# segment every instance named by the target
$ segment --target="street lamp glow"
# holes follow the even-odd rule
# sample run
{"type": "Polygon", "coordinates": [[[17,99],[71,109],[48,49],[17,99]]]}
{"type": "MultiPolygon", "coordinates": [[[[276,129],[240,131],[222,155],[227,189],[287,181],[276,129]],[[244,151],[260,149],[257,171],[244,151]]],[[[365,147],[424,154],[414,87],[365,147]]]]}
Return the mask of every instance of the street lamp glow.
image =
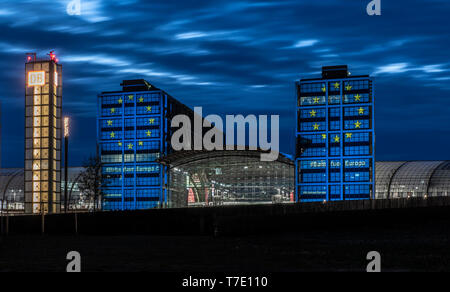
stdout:
{"type": "Polygon", "coordinates": [[[69,135],[69,117],[64,117],[64,137],[68,137],[69,135]]]}

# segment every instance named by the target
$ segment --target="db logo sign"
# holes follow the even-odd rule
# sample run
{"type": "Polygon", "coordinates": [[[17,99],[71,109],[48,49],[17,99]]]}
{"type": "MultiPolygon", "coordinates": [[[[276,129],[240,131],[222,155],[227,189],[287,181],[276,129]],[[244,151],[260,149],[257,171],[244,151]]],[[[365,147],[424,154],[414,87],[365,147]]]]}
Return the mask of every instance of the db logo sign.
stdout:
{"type": "Polygon", "coordinates": [[[28,73],[28,86],[40,86],[45,85],[45,71],[34,71],[28,73]]]}

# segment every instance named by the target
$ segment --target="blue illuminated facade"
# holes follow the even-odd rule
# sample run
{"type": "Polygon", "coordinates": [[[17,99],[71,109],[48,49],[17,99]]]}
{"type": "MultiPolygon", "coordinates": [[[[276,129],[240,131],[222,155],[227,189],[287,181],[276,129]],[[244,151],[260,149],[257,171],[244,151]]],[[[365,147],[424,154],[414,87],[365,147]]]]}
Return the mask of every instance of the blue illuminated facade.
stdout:
{"type": "Polygon", "coordinates": [[[167,204],[167,196],[164,186],[167,185],[168,173],[167,169],[155,161],[173,151],[170,146],[170,137],[173,132],[170,126],[171,117],[179,113],[192,114],[191,110],[164,92],[144,80],[125,80],[122,85],[124,90],[115,92],[104,92],[98,95],[97,141],[100,158],[102,163],[103,191],[102,205],[104,210],[124,210],[147,209],[167,204]]]}
{"type": "Polygon", "coordinates": [[[375,166],[374,158],[375,144],[374,121],[374,98],[373,81],[368,75],[360,76],[351,76],[346,66],[322,67],[322,78],[312,79],[303,79],[296,83],[298,101],[297,108],[296,155],[295,163],[296,177],[296,201],[303,202],[372,199],[374,196],[375,166]]]}

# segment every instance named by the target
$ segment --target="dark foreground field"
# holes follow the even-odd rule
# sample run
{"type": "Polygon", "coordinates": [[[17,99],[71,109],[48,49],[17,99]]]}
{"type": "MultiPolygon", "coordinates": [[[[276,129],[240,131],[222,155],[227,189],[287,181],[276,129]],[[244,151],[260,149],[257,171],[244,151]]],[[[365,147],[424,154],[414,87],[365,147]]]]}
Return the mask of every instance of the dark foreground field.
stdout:
{"type": "Polygon", "coordinates": [[[346,211],[327,211],[323,206],[315,211],[301,212],[304,207],[299,205],[286,206],[268,206],[167,210],[87,214],[78,216],[78,235],[73,235],[73,214],[49,216],[46,220],[46,235],[40,235],[40,217],[10,218],[10,236],[0,237],[0,271],[65,271],[67,262],[66,255],[70,250],[81,253],[82,271],[163,271],[186,272],[262,272],[305,271],[365,271],[368,262],[365,257],[369,251],[378,251],[381,255],[381,271],[450,271],[450,206],[432,207],[373,209],[346,211]]]}
{"type": "Polygon", "coordinates": [[[249,271],[263,272],[272,271],[364,271],[367,264],[366,255],[370,250],[380,251],[382,258],[382,271],[450,271],[449,235],[431,227],[424,230],[418,229],[352,233],[338,232],[305,232],[264,236],[225,237],[201,236],[146,236],[142,235],[114,236],[13,236],[3,240],[1,246],[0,271],[64,271],[67,263],[65,259],[67,252],[74,250],[81,253],[83,271],[174,271],[178,272],[249,271]]]}

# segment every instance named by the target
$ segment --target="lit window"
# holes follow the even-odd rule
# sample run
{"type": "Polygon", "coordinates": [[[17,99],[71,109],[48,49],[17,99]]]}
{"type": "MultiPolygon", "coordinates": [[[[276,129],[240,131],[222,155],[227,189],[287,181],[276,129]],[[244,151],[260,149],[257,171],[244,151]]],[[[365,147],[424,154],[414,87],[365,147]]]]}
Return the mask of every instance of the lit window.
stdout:
{"type": "Polygon", "coordinates": [[[40,161],[35,161],[33,165],[33,169],[35,170],[39,170],[40,168],[40,161]]]}
{"type": "Polygon", "coordinates": [[[49,104],[49,95],[43,95],[42,98],[42,104],[46,104],[45,105],[49,104]]]}
{"type": "Polygon", "coordinates": [[[40,157],[40,150],[34,150],[33,153],[33,158],[35,159],[39,159],[40,157]]]}
{"type": "Polygon", "coordinates": [[[48,183],[47,182],[43,182],[42,184],[41,182],[41,187],[42,191],[48,191],[48,183]]]}
{"type": "Polygon", "coordinates": [[[40,105],[41,103],[41,99],[39,95],[35,95],[34,98],[34,105],[40,105]]]}
{"type": "Polygon", "coordinates": [[[33,180],[38,181],[40,180],[40,172],[38,171],[33,171],[33,180]]]}
{"type": "Polygon", "coordinates": [[[33,193],[33,202],[39,202],[40,200],[40,194],[38,193],[33,193]]]}
{"type": "Polygon", "coordinates": [[[34,115],[36,116],[40,116],[41,114],[41,107],[39,106],[35,106],[34,109],[34,115]]]}

